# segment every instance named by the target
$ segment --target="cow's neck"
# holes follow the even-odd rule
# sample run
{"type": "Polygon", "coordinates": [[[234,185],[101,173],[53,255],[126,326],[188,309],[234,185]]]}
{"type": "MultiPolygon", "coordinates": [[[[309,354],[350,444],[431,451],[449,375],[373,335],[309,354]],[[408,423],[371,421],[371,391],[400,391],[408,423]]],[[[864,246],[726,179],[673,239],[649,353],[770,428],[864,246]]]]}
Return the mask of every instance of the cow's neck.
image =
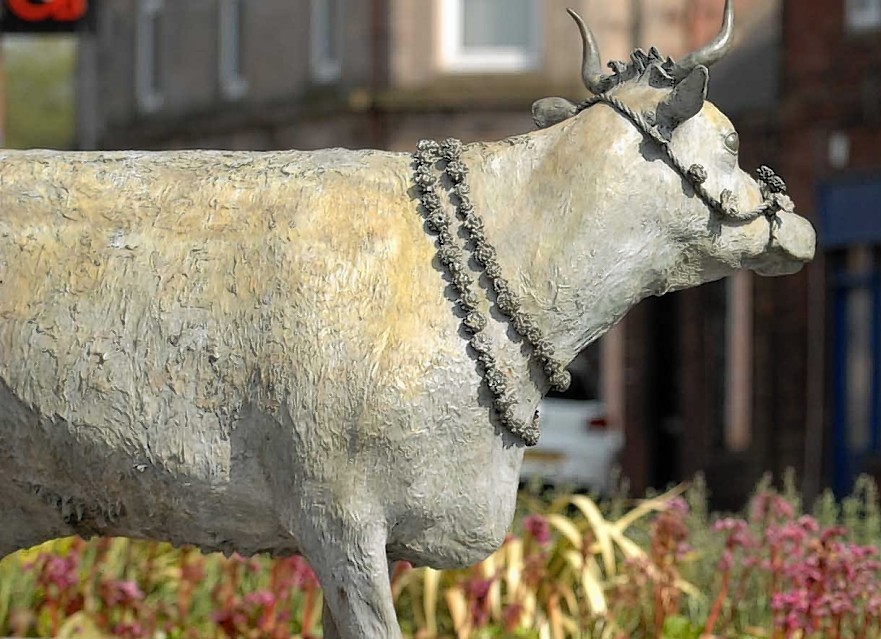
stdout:
{"type": "Polygon", "coordinates": [[[629,169],[645,171],[646,162],[639,154],[640,135],[613,112],[598,110],[593,124],[587,113],[563,125],[493,144],[471,145],[464,157],[471,170],[472,202],[485,219],[488,237],[495,244],[504,273],[522,296],[525,310],[534,316],[564,363],[572,360],[585,346],[609,329],[639,300],[667,289],[666,277],[679,261],[674,247],[658,223],[652,221],[656,211],[642,208],[633,201],[646,204],[656,198],[629,198],[637,186],[629,169]],[[622,148],[633,153],[622,160],[611,155],[622,148]]]}

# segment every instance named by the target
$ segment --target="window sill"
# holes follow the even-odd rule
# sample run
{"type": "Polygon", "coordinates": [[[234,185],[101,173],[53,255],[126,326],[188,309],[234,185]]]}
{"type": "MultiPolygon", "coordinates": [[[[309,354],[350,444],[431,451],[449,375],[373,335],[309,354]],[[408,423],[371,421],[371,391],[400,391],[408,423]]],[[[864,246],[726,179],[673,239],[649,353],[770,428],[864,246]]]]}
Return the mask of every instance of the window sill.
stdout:
{"type": "Polygon", "coordinates": [[[538,59],[535,55],[517,51],[505,52],[490,52],[464,54],[447,57],[441,61],[439,69],[443,72],[461,74],[492,74],[496,73],[505,74],[524,74],[538,71],[538,59]]]}
{"type": "Polygon", "coordinates": [[[224,79],[221,82],[221,92],[224,99],[230,101],[240,100],[247,92],[248,88],[248,82],[243,78],[239,77],[224,79]]]}

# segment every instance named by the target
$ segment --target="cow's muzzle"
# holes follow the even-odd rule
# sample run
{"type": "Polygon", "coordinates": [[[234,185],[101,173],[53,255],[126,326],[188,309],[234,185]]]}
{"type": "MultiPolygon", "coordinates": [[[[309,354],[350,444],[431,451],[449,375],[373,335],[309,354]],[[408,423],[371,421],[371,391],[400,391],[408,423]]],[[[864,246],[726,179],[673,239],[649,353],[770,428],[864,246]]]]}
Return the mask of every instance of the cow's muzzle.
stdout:
{"type": "Polygon", "coordinates": [[[811,223],[804,218],[792,212],[782,211],[766,220],[770,226],[770,235],[766,251],[749,261],[748,267],[761,275],[769,276],[793,274],[799,271],[803,265],[814,258],[816,243],[816,233],[811,223]]]}

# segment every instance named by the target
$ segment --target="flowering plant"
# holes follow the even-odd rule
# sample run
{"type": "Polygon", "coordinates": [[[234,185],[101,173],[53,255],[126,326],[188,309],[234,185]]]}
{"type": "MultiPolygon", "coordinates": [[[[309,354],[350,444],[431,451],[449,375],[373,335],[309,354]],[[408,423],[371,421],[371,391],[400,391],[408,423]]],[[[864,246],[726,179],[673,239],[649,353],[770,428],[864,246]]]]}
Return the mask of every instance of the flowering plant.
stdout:
{"type": "MultiPolygon", "coordinates": [[[[865,477],[857,482],[854,494],[839,503],[828,493],[806,514],[790,475],[779,492],[765,479],[742,515],[710,516],[702,479],[650,498],[636,501],[621,497],[601,505],[582,495],[521,496],[520,514],[501,549],[473,568],[443,572],[397,564],[389,578],[404,636],[421,639],[510,637],[550,639],[881,639],[881,517],[875,483],[865,477]]],[[[99,539],[88,543],[72,537],[19,553],[0,562],[0,636],[196,639],[201,637],[263,639],[320,637],[321,590],[305,559],[202,555],[192,548],[174,549],[167,544],[119,539],[99,539]]]]}

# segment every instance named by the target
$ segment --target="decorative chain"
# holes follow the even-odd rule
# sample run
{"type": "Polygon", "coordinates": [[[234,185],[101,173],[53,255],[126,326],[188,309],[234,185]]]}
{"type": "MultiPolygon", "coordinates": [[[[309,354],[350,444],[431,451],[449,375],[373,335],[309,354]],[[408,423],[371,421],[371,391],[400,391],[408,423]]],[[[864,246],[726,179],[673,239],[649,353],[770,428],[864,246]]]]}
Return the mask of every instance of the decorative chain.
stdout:
{"type": "MultiPolygon", "coordinates": [[[[427,139],[420,140],[414,155],[414,179],[428,230],[437,236],[438,257],[458,296],[457,304],[463,312],[462,327],[470,337],[469,344],[476,353],[484,381],[492,396],[493,406],[503,426],[531,447],[538,443],[540,432],[538,413],[529,424],[515,416],[516,401],[510,381],[501,370],[493,353],[492,340],[486,332],[487,320],[478,308],[478,298],[473,289],[468,259],[455,240],[454,222],[444,209],[437,191],[438,177],[434,175],[435,166],[442,161],[441,175],[446,174],[451,184],[451,198],[466,238],[472,244],[471,257],[486,276],[496,297],[496,306],[510,321],[514,329],[532,349],[532,357],[540,365],[552,388],[561,391],[569,387],[571,378],[564,365],[555,359],[553,345],[543,336],[534,319],[524,310],[520,299],[503,276],[494,248],[487,239],[482,218],[476,213],[470,200],[470,189],[466,181],[468,169],[461,159],[462,142],[448,137],[441,143],[427,139]]],[[[762,215],[779,223],[778,212],[794,210],[784,181],[766,166],[759,167],[757,179],[763,198],[762,205],[746,213],[739,212],[734,193],[726,188],[717,199],[703,187],[708,174],[701,164],[684,165],[673,153],[668,142],[656,128],[653,113],[641,115],[613,96],[599,94],[578,105],[578,113],[600,102],[607,104],[626,117],[645,135],[657,143],[673,167],[692,187],[694,191],[711,210],[727,218],[747,221],[762,215]]],[[[775,230],[772,222],[771,238],[775,230]]]]}
{"type": "Polygon", "coordinates": [[[728,188],[722,191],[719,200],[711,195],[704,186],[707,176],[707,170],[700,164],[693,164],[687,167],[674,155],[668,141],[660,134],[655,126],[654,114],[647,112],[641,116],[624,103],[612,96],[603,93],[592,97],[578,105],[577,111],[580,112],[598,103],[608,104],[628,119],[645,135],[657,143],[673,167],[692,187],[695,192],[710,209],[724,217],[746,221],[754,219],[762,215],[778,223],[777,213],[782,211],[793,212],[794,205],[788,196],[786,184],[773,170],[766,166],[761,166],[757,171],[757,178],[764,201],[754,210],[744,213],[739,211],[736,196],[728,188]]]}
{"type": "Polygon", "coordinates": [[[428,230],[437,236],[438,257],[458,296],[457,304],[464,314],[461,325],[470,337],[469,344],[476,353],[484,381],[492,396],[493,406],[503,426],[530,446],[537,444],[540,434],[538,413],[529,424],[515,416],[517,401],[510,381],[501,370],[493,353],[492,341],[486,331],[487,319],[479,309],[477,296],[473,290],[468,259],[455,240],[453,219],[444,209],[437,191],[438,177],[434,175],[435,166],[442,161],[441,175],[446,174],[451,184],[451,199],[467,241],[471,243],[471,257],[486,276],[495,295],[497,309],[508,317],[514,329],[532,349],[532,357],[540,365],[552,388],[562,390],[568,388],[571,378],[564,365],[555,359],[553,345],[543,335],[534,319],[523,309],[522,302],[502,273],[495,249],[487,239],[483,220],[475,211],[470,199],[470,189],[466,181],[468,168],[461,159],[462,141],[448,137],[441,143],[425,139],[420,141],[414,154],[414,177],[428,230]]]}

